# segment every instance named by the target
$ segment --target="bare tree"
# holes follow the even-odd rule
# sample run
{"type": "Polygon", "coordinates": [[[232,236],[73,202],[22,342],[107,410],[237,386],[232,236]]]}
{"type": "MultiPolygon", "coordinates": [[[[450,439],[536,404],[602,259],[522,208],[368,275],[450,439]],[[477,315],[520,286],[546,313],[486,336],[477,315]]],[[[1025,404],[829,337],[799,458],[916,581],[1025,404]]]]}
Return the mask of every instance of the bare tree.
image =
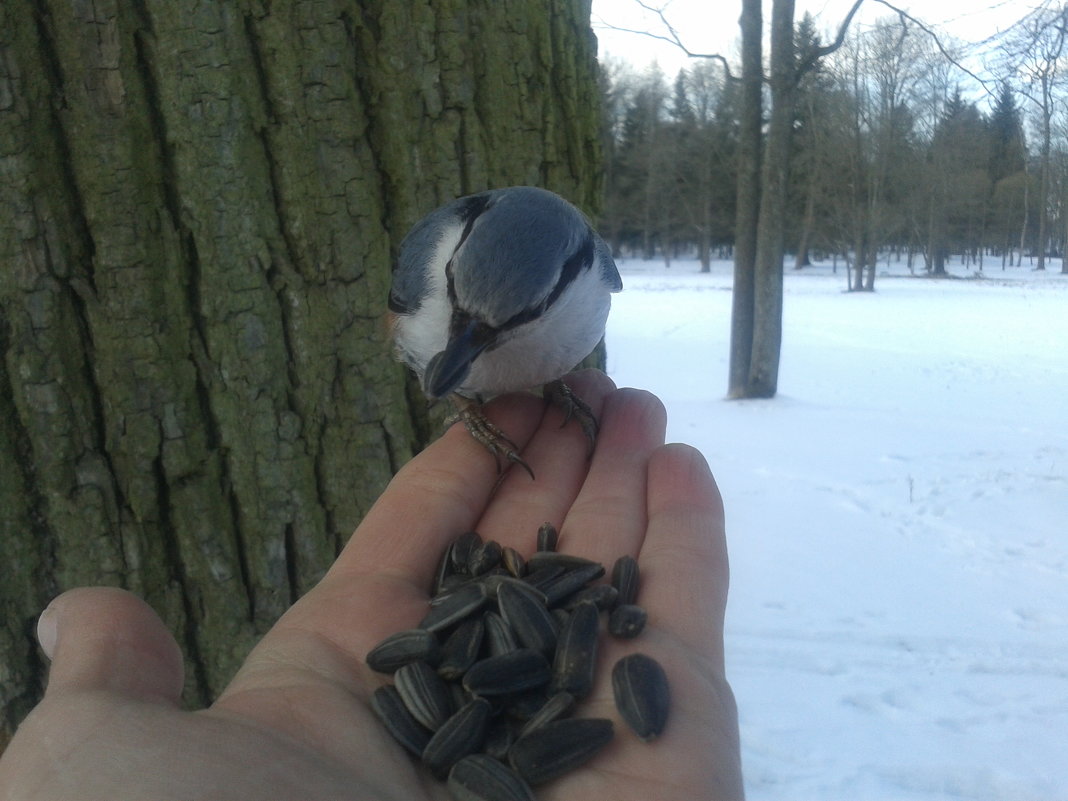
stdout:
{"type": "Polygon", "coordinates": [[[1015,26],[1005,46],[1003,58],[1003,69],[1008,73],[1022,76],[1024,80],[1022,93],[1031,103],[1036,116],[1039,133],[1039,168],[1038,195],[1034,202],[1037,215],[1036,270],[1044,270],[1050,235],[1048,206],[1050,194],[1052,162],[1052,133],[1058,73],[1068,45],[1068,5],[1040,7],[1015,26]]]}

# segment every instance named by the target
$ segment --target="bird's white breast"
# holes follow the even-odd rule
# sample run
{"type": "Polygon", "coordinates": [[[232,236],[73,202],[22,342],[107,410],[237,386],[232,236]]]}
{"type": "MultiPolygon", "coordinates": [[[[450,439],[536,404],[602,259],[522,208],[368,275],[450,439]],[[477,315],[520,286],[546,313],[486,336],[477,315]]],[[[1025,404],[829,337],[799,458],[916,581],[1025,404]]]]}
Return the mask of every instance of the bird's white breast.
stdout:
{"type": "Polygon", "coordinates": [[[480,355],[473,363],[470,374],[458,390],[461,394],[489,396],[534,388],[561,377],[592,351],[603,335],[611,303],[609,291],[594,270],[583,270],[574,282],[542,316],[511,331],[499,346],[480,355]]]}

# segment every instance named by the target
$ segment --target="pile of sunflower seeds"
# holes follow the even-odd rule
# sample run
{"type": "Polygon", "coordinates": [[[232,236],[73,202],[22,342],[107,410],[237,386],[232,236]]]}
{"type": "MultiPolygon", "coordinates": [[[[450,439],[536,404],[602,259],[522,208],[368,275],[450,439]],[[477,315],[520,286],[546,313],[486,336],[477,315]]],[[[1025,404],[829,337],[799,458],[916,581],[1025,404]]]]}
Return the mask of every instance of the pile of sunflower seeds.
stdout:
{"type": "MultiPolygon", "coordinates": [[[[569,717],[577,703],[593,690],[602,613],[608,613],[607,631],[616,637],[635,638],[645,626],[646,612],[636,604],[639,577],[637,561],[626,555],[615,561],[610,583],[594,583],[607,572],[601,563],[557,552],[557,530],[549,522],[539,528],[536,551],[527,561],[516,551],[468,531],[447,547],[437,571],[428,612],[417,628],[394,633],[369,652],[365,660],[373,670],[393,675],[393,683],[378,688],[370,699],[374,710],[392,736],[447,785],[454,801],[535,801],[531,786],[547,782],[587,762],[614,737],[614,725],[610,719],[569,717]]],[[[636,652],[619,660],[612,669],[613,690],[619,715],[643,742],[657,737],[665,727],[669,705],[668,683],[662,667],[652,658],[636,652]]]]}

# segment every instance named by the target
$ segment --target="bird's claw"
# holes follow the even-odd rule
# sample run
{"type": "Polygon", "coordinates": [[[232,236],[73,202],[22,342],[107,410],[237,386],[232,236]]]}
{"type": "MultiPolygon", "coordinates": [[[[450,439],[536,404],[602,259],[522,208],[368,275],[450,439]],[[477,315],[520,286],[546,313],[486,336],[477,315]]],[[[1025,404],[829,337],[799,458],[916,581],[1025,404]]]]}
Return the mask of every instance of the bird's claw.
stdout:
{"type": "Polygon", "coordinates": [[[486,448],[494,456],[498,473],[502,473],[501,458],[520,466],[534,479],[534,473],[525,460],[520,456],[518,446],[484,416],[480,404],[468,399],[455,397],[454,401],[457,407],[457,419],[461,420],[472,437],[486,448]]]}
{"type": "Polygon", "coordinates": [[[545,394],[547,399],[564,411],[565,417],[561,427],[565,426],[573,418],[577,421],[585,434],[588,442],[588,457],[592,455],[599,429],[597,419],[589,405],[573,392],[563,381],[558,379],[545,385],[545,394]]]}

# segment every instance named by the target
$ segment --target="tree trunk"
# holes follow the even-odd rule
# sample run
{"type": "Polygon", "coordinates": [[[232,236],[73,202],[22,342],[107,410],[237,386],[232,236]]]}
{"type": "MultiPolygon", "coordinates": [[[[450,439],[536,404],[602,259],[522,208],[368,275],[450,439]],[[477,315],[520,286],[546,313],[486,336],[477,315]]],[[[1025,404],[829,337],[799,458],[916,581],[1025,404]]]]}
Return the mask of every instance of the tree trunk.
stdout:
{"type": "Polygon", "coordinates": [[[742,13],[740,18],[742,71],[740,90],[737,166],[738,172],[729,374],[728,396],[732,398],[747,398],[755,320],[755,270],[757,250],[757,231],[760,213],[762,132],[762,16],[760,0],[742,0],[742,13]]]}
{"type": "Polygon", "coordinates": [[[13,0],[0,6],[0,244],[0,613],[0,747],[41,693],[44,667],[33,638],[34,619],[53,595],[74,585],[117,584],[145,596],[175,631],[187,654],[187,701],[202,704],[220,691],[259,634],[320,577],[395,470],[425,442],[426,405],[385,343],[383,321],[392,252],[409,226],[430,208],[461,193],[524,182],[555,188],[592,212],[599,186],[598,93],[588,4],[582,0],[531,0],[524,4],[398,3],[382,0],[271,5],[107,0],[82,5],[13,0]]]}
{"type": "Polygon", "coordinates": [[[755,269],[754,329],[747,397],[770,398],[776,394],[782,335],[784,246],[787,192],[797,79],[794,57],[794,0],[774,0],[771,30],[771,110],[762,170],[762,188],[755,269]]]}
{"type": "Polygon", "coordinates": [[[802,224],[794,270],[800,270],[811,264],[810,255],[810,243],[812,232],[815,226],[815,204],[817,188],[817,181],[814,174],[809,180],[807,187],[805,205],[802,217],[802,224]]]}

